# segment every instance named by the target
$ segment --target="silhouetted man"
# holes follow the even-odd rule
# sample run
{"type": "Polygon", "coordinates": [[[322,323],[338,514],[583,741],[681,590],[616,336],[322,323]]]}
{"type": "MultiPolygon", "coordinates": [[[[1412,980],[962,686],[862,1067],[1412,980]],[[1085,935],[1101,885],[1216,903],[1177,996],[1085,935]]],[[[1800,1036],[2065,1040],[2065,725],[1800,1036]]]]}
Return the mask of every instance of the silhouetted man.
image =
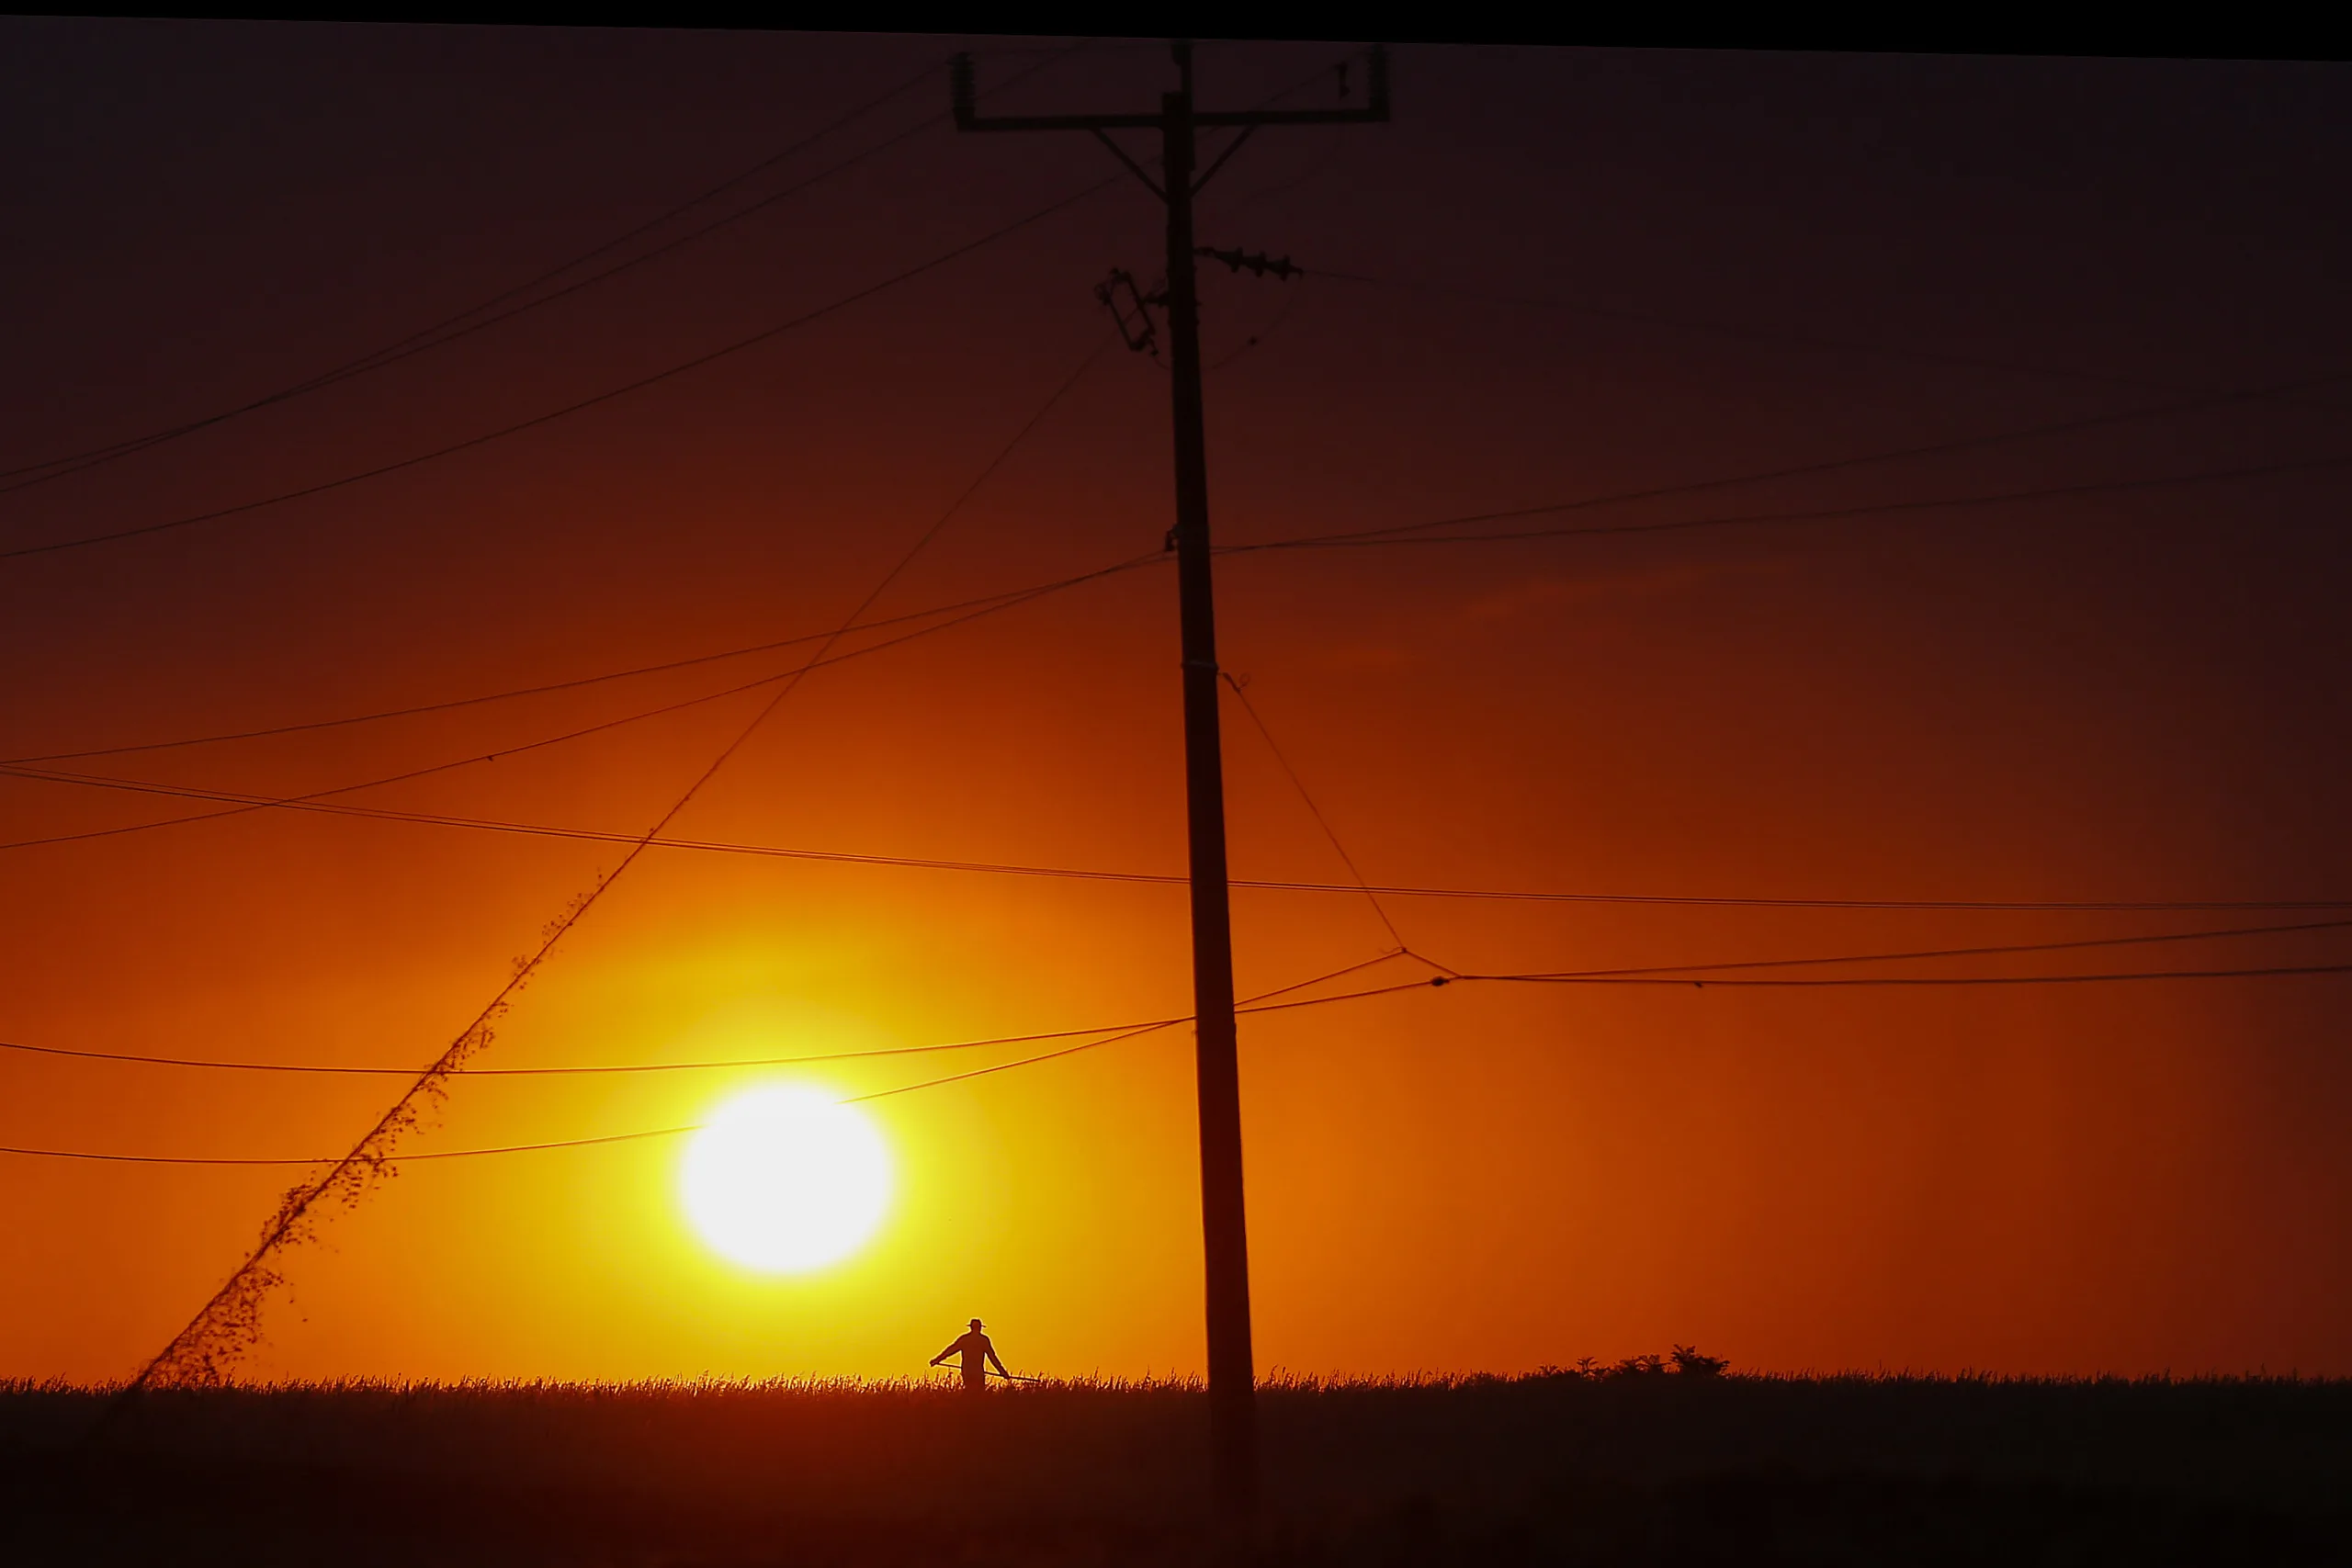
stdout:
{"type": "Polygon", "coordinates": [[[934,1357],[929,1363],[936,1368],[952,1356],[960,1356],[963,1384],[967,1392],[979,1393],[985,1390],[986,1366],[992,1363],[999,1374],[1007,1378],[1011,1376],[997,1355],[989,1339],[982,1331],[983,1324],[979,1318],[970,1320],[968,1331],[934,1357]]]}

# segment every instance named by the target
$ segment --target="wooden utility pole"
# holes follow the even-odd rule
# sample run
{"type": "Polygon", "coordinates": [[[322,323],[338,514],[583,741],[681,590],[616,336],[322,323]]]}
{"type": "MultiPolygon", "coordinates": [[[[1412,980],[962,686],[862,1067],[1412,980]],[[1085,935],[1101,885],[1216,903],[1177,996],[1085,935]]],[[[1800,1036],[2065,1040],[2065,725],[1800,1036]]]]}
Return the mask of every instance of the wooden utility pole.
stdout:
{"type": "Polygon", "coordinates": [[[1171,44],[1180,84],[1155,113],[978,117],[970,60],[959,55],[951,71],[955,120],[961,130],[1082,130],[1093,134],[1164,202],[1167,217],[1165,292],[1134,296],[1139,309],[1163,305],[1168,324],[1174,440],[1175,526],[1171,535],[1179,578],[1209,1384],[1216,1489],[1219,1504],[1232,1516],[1254,1513],[1258,1488],[1253,1359],[1218,704],[1216,639],[1195,266],[1193,197],[1239,146],[1261,126],[1381,122],[1388,118],[1386,57],[1377,46],[1370,52],[1366,107],[1203,112],[1195,106],[1191,43],[1171,44]],[[1111,137],[1117,130],[1159,130],[1160,175],[1157,180],[1111,137]],[[1237,133],[1205,172],[1196,174],[1196,132],[1203,128],[1231,128],[1237,133]]]}

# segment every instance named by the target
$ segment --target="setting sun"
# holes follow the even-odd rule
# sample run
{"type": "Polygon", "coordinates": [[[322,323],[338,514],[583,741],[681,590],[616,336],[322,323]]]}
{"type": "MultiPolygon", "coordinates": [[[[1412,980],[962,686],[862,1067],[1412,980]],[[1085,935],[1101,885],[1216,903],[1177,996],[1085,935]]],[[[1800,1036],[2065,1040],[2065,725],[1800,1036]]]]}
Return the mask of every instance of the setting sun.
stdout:
{"type": "Polygon", "coordinates": [[[891,1194],[891,1164],[885,1142],[867,1117],[816,1089],[800,1086],[773,1086],[744,1092],[726,1103],[690,1143],[683,1163],[680,1191],[686,1213],[704,1243],[730,1261],[763,1272],[795,1274],[844,1258],[867,1240],[882,1219],[891,1194]]]}

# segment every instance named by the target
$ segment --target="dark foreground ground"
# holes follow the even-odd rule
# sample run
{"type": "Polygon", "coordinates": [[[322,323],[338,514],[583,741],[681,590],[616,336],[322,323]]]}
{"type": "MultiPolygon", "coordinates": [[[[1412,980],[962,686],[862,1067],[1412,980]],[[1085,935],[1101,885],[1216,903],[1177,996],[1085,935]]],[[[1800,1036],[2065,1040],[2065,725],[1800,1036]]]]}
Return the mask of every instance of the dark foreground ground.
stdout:
{"type": "Polygon", "coordinates": [[[0,1563],[494,1564],[1264,1564],[2352,1563],[2352,1383],[2276,1381],[2086,1382],[1648,1376],[1275,1388],[1261,1397],[1269,1506],[1253,1540],[1220,1540],[1204,1513],[1205,1400],[1187,1388],[1061,1385],[966,1397],[926,1389],[717,1385],[307,1388],[150,1396],[94,1441],[83,1436],[104,1401],[88,1392],[0,1385],[0,1563]]]}

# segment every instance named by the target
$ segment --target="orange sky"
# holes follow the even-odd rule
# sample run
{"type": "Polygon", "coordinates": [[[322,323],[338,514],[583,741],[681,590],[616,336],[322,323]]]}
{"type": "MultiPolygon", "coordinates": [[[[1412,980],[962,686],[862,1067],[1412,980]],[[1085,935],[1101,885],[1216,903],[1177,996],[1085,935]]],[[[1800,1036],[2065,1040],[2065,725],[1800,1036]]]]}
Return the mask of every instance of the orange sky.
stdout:
{"type": "MultiPolygon", "coordinates": [[[[1204,206],[1204,233],[1325,267],[1673,318],[1672,325],[1349,285],[1206,277],[1208,352],[1209,415],[1216,527],[1232,543],[1417,521],[1890,450],[2337,370],[2352,347],[2342,218],[2296,196],[2352,134],[2332,68],[1407,49],[1394,128],[1253,142],[1204,206]]],[[[2342,976],[2173,985],[1805,992],[1455,987],[1246,1020],[1242,1060],[1261,1371],[1509,1370],[1697,1343],[1747,1368],[2352,1371],[2342,976]]],[[[1222,650],[1351,854],[1381,884],[1834,899],[2243,900],[2349,897],[2340,470],[1965,511],[1630,538],[1230,556],[1220,567],[1222,650]]],[[[707,370],[506,441],[311,500],[120,545],[0,562],[1,753],[15,757],[303,721],[525,686],[830,628],[1107,333],[1088,291],[1109,265],[1151,270],[1157,215],[1140,189],[1114,188],[1000,245],[707,370]]],[[[917,72],[950,39],[8,21],[11,209],[26,216],[0,468],[94,446],[246,399],[403,335],[639,222],[917,72]]],[[[1189,1039],[1181,1032],[876,1104],[900,1198],[871,1249],[808,1280],[759,1280],[708,1256],[678,1213],[675,1140],[411,1167],[293,1258],[254,1376],[908,1374],[978,1312],[1017,1371],[1191,1372],[1203,1363],[1189,1039]]],[[[375,1066],[430,1060],[616,849],[584,841],[267,812],[0,854],[0,1040],[91,1051],[375,1066]]],[[[637,1062],[888,1047],[1182,1013],[1190,995],[1181,888],[653,851],[521,996],[485,1066],[637,1062]]],[[[1170,873],[1183,864],[1172,577],[1148,568],[816,674],[679,819],[689,838],[894,855],[1170,873]]],[[[130,527],[317,482],[534,414],[819,305],[1080,187],[1108,162],[1083,142],[929,133],[676,257],[385,372],[0,503],[6,547],[130,527]]],[[[183,1324],[255,1235],[287,1172],[0,1159],[0,1376],[121,1377],[183,1324]]],[[[1114,348],[875,606],[882,615],[1057,578],[1155,549],[1169,522],[1165,376],[1114,348]]],[[[1390,899],[1415,949],[1482,973],[1739,960],[2262,925],[2294,914],[1859,911],[1390,899]]],[[[1547,520],[1634,524],[2129,479],[2340,455],[2341,394],[2325,393],[1547,520]]],[[[299,1156],[345,1147],[388,1100],[385,1080],[225,1074],[0,1055],[0,1144],[134,1153],[299,1156]]],[[[62,765],[277,797],[516,745],[784,668],[777,654],[442,715],[62,765]]],[[[652,822],[762,700],[740,697],[356,797],[399,809],[626,831],[652,822]]],[[[464,1081],[419,1150],[587,1136],[692,1122],[760,1072],[464,1081]]],[[[1388,935],[1360,897],[1240,892],[1235,962],[1250,993],[1379,955],[1388,935]]],[[[1244,715],[1227,706],[1234,874],[1327,883],[1346,872],[1244,715]]],[[[2343,932],[1979,963],[1982,973],[2339,963],[2343,932]]],[[[6,840],[178,816],[187,802],[2,779],[6,840]]],[[[1037,105],[1148,100],[1159,62],[1110,51],[1039,75],[1037,105]]],[[[1207,90],[1249,102],[1332,51],[1209,50],[1207,90]]],[[[864,1094],[964,1061],[831,1064],[807,1080],[864,1094]]],[[[842,146],[933,113],[944,73],[842,146]]]]}

